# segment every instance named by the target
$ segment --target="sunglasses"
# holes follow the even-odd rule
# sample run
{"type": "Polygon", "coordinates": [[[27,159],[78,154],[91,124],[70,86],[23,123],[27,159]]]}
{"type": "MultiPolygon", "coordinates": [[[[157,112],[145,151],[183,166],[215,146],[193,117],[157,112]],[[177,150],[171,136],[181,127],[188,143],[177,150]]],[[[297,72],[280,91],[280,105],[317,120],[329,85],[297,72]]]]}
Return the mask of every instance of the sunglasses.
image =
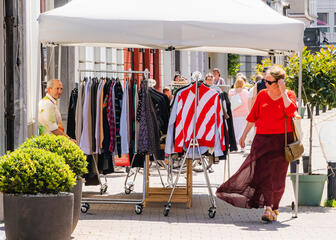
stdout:
{"type": "Polygon", "coordinates": [[[265,82],[269,84],[270,85],[274,84],[272,83],[277,83],[278,81],[279,80],[273,81],[269,81],[265,79],[265,82]]]}

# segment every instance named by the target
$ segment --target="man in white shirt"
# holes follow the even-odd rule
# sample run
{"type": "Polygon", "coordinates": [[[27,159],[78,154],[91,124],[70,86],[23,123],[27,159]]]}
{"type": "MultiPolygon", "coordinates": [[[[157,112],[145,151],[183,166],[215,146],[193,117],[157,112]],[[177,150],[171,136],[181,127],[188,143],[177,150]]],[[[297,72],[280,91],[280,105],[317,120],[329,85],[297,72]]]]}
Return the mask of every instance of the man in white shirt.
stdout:
{"type": "Polygon", "coordinates": [[[60,112],[58,108],[57,101],[61,96],[63,88],[61,81],[57,79],[52,79],[47,82],[47,93],[44,98],[40,100],[39,105],[38,121],[39,121],[39,135],[46,134],[63,135],[69,137],[64,131],[62,123],[62,118],[60,112]]]}

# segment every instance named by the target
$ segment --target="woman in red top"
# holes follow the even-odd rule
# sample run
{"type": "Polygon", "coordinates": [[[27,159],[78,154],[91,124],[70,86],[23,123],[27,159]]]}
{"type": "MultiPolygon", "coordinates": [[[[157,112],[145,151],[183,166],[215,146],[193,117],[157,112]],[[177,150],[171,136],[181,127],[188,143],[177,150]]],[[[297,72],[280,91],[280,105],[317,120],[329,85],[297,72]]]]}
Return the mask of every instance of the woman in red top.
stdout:
{"type": "Polygon", "coordinates": [[[284,153],[285,135],[285,113],[287,116],[287,137],[288,143],[293,142],[291,119],[294,115],[296,110],[296,97],[294,91],[287,91],[284,80],[286,76],[285,71],[279,66],[273,66],[268,72],[266,78],[266,84],[267,88],[259,92],[255,102],[247,118],[248,123],[244,131],[240,140],[240,145],[244,148],[246,136],[255,122],[256,130],[256,135],[253,141],[250,154],[236,173],[227,181],[218,188],[216,195],[223,200],[235,206],[245,208],[261,208],[266,207],[265,213],[262,216],[262,220],[270,222],[277,219],[279,203],[284,192],[288,163],[285,159],[284,153]]]}

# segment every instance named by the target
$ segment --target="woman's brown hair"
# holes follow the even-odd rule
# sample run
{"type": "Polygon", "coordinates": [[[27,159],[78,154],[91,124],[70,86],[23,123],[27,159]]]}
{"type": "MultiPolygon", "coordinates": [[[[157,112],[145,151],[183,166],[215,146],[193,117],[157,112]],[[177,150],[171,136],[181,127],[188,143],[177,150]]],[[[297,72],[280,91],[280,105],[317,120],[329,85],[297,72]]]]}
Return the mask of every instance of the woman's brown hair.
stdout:
{"type": "Polygon", "coordinates": [[[274,77],[275,80],[279,80],[281,79],[285,80],[286,76],[286,73],[284,69],[279,65],[275,65],[273,66],[268,70],[268,74],[269,74],[273,77],[274,77]]]}

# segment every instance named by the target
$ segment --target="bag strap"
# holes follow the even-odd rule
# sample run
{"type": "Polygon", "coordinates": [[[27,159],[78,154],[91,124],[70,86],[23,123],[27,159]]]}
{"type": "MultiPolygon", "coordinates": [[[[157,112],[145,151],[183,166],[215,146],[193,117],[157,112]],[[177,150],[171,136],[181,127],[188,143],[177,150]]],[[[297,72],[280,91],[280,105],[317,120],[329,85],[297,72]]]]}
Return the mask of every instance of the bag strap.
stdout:
{"type": "Polygon", "coordinates": [[[285,112],[284,110],[285,120],[285,148],[287,145],[287,117],[285,112]]]}
{"type": "MultiPolygon", "coordinates": [[[[287,146],[287,117],[285,112],[284,110],[285,120],[285,146],[287,146]]],[[[293,132],[294,141],[297,141],[298,140],[295,130],[295,126],[294,126],[292,118],[291,119],[292,130],[293,132]]]]}

